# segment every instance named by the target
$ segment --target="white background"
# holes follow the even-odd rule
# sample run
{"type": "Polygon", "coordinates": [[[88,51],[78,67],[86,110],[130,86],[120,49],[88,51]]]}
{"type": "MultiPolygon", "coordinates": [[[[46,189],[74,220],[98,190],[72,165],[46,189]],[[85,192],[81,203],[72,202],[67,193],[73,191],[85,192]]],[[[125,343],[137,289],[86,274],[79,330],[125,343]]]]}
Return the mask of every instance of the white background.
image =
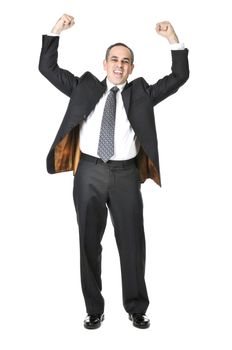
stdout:
{"type": "Polygon", "coordinates": [[[9,1],[1,9],[1,162],[0,198],[1,202],[0,283],[0,349],[49,350],[100,349],[150,348],[160,350],[231,349],[232,310],[231,257],[232,246],[231,207],[232,190],[231,147],[231,23],[229,1],[186,1],[182,0],[150,1],[135,1],[79,0],[9,1]],[[168,43],[154,32],[155,24],[162,20],[171,20],[180,39],[189,49],[191,78],[178,92],[155,108],[160,154],[162,181],[163,185],[161,189],[149,180],[142,186],[147,247],[147,262],[146,277],[150,300],[150,306],[146,314],[151,318],[151,328],[143,331],[133,328],[122,306],[119,260],[110,221],[103,240],[103,292],[106,302],[106,318],[100,330],[90,332],[83,327],[85,308],[80,285],[78,232],[72,198],[73,177],[71,173],[48,176],[45,166],[46,156],[65,112],[69,100],[45,80],[37,70],[41,45],[41,34],[49,32],[58,18],[65,12],[74,15],[77,23],[71,30],[63,33],[60,44],[60,65],[80,76],[87,69],[103,79],[102,61],[107,46],[117,41],[123,41],[135,50],[135,68],[132,78],[142,76],[151,83],[170,72],[170,56],[168,43]]]}

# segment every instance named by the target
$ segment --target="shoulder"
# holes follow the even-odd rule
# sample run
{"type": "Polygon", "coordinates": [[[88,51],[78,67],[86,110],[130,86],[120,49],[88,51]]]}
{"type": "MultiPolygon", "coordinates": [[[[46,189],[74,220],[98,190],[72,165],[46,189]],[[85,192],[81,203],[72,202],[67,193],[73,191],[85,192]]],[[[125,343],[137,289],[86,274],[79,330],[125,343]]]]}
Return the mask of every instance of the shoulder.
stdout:
{"type": "Polygon", "coordinates": [[[139,77],[135,79],[128,83],[127,87],[130,88],[134,89],[139,88],[145,88],[149,85],[148,84],[144,78],[143,77],[139,77]]]}
{"type": "Polygon", "coordinates": [[[88,71],[87,71],[79,78],[81,83],[81,81],[91,81],[100,82],[98,78],[90,72],[88,71]]]}
{"type": "Polygon", "coordinates": [[[100,81],[95,75],[88,71],[87,71],[81,75],[78,79],[76,86],[76,88],[83,88],[85,87],[89,89],[96,87],[94,86],[102,85],[100,81]]]}
{"type": "Polygon", "coordinates": [[[147,88],[148,90],[149,85],[143,77],[140,77],[133,80],[127,84],[125,90],[130,90],[132,95],[142,95],[147,93],[147,88]]]}
{"type": "Polygon", "coordinates": [[[93,94],[94,92],[99,91],[103,93],[106,85],[98,79],[95,75],[88,71],[87,71],[81,75],[77,80],[76,78],[76,84],[73,92],[75,96],[77,92],[83,96],[87,93],[89,94],[93,94]]]}

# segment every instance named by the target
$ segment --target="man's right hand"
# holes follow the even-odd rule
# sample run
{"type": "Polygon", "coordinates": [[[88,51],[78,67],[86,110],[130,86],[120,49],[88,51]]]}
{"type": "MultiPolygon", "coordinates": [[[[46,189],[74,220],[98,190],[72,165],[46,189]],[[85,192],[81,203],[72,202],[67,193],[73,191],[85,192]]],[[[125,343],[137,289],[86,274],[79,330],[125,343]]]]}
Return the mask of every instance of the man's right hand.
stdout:
{"type": "Polygon", "coordinates": [[[57,22],[53,28],[52,31],[52,33],[56,34],[60,34],[62,31],[70,28],[75,24],[74,19],[75,18],[69,15],[65,14],[57,21],[57,22]]]}

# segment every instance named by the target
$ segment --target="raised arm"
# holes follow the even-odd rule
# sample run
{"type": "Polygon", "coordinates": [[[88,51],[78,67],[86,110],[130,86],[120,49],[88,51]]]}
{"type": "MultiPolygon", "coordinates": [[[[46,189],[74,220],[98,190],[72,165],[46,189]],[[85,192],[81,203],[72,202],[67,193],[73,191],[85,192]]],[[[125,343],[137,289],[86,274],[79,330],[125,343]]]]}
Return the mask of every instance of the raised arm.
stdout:
{"type": "MultiPolygon", "coordinates": [[[[153,101],[153,105],[155,105],[177,91],[188,79],[189,75],[188,54],[188,50],[179,48],[180,49],[173,49],[171,45],[172,61],[172,65],[170,74],[157,81],[157,83],[149,86],[148,91],[153,101]]],[[[170,22],[164,21],[157,24],[155,29],[158,34],[166,38],[170,44],[178,44],[179,42],[177,35],[173,27],[170,22]]]]}
{"type": "Polygon", "coordinates": [[[59,35],[62,31],[71,28],[74,24],[74,19],[72,16],[64,14],[56,23],[51,32],[56,36],[47,35],[43,35],[42,42],[42,47],[40,56],[39,67],[39,71],[57,88],[66,95],[70,97],[74,87],[78,84],[78,78],[76,77],[70,72],[59,67],[58,62],[58,55],[59,35]]]}

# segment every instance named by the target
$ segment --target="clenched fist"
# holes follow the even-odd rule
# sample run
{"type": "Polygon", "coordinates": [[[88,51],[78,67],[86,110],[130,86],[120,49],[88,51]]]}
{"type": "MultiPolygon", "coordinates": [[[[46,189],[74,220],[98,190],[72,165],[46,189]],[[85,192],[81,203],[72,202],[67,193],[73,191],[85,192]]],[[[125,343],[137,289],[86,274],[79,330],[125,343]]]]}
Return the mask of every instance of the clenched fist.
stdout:
{"type": "Polygon", "coordinates": [[[53,28],[52,31],[52,33],[56,34],[60,34],[62,31],[70,28],[75,24],[74,19],[74,17],[66,14],[64,14],[57,22],[53,28]]]}
{"type": "Polygon", "coordinates": [[[168,39],[168,40],[170,44],[177,43],[179,42],[178,38],[170,22],[166,21],[162,21],[164,22],[157,23],[156,26],[156,32],[160,35],[168,39]]]}

